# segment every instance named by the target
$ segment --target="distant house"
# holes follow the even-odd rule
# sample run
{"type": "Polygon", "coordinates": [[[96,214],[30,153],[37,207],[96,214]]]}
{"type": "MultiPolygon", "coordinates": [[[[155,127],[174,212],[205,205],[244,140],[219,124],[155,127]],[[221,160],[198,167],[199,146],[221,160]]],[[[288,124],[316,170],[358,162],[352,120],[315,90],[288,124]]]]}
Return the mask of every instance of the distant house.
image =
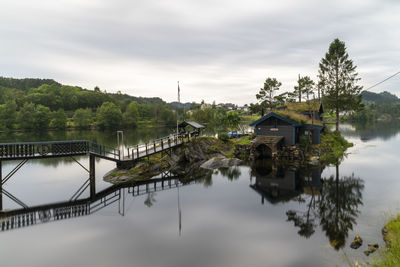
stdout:
{"type": "Polygon", "coordinates": [[[313,126],[306,114],[299,114],[291,112],[275,111],[280,113],[271,112],[250,124],[250,126],[254,127],[254,132],[256,136],[276,136],[283,137],[284,146],[294,145],[298,143],[302,135],[308,136],[309,132],[312,139],[312,144],[320,144],[320,139],[321,131],[325,128],[320,121],[315,120],[314,124],[313,126]]]}

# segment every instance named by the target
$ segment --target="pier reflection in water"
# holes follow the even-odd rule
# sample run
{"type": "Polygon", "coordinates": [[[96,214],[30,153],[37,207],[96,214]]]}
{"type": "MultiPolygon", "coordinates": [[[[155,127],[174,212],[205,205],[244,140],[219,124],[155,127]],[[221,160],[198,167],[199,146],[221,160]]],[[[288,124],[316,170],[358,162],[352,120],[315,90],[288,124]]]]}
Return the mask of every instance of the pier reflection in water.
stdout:
{"type": "Polygon", "coordinates": [[[255,181],[249,186],[261,195],[261,203],[264,204],[265,200],[274,205],[278,203],[293,201],[304,203],[301,210],[290,209],[286,211],[287,221],[293,222],[294,226],[299,228],[298,235],[308,238],[313,235],[317,226],[319,225],[328,238],[332,247],[337,250],[344,247],[349,231],[352,230],[357,218],[360,213],[359,207],[363,205],[362,198],[362,193],[364,188],[364,184],[363,180],[353,174],[350,176],[339,176],[339,165],[336,166],[336,175],[328,177],[321,177],[322,169],[317,167],[315,168],[301,168],[282,166],[263,161],[258,161],[253,164],[251,171],[252,177],[255,177],[255,181]]]}
{"type": "Polygon", "coordinates": [[[128,194],[134,197],[144,195],[148,196],[144,204],[150,207],[154,201],[154,195],[156,191],[166,190],[195,183],[194,179],[179,178],[168,173],[162,173],[159,178],[155,178],[148,180],[116,185],[111,186],[87,198],[70,200],[63,202],[50,203],[38,206],[34,206],[30,207],[19,200],[5,190],[0,193],[0,197],[6,196],[23,207],[19,209],[5,210],[0,210],[0,229],[3,231],[44,223],[88,215],[96,212],[103,208],[112,204],[118,201],[118,213],[123,216],[125,212],[125,198],[128,194]]]}

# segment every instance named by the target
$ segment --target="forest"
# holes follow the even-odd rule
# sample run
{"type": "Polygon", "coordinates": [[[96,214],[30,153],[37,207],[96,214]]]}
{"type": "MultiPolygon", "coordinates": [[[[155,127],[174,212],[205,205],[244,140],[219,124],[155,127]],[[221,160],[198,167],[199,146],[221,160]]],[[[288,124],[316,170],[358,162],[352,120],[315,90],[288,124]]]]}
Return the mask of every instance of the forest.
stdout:
{"type": "Polygon", "coordinates": [[[0,131],[15,130],[41,130],[74,128],[72,129],[98,128],[102,129],[133,128],[139,126],[176,126],[177,113],[179,120],[192,119],[211,127],[222,125],[226,128],[233,129],[239,126],[240,119],[238,113],[226,109],[218,108],[214,105],[191,103],[181,104],[173,103],[169,104],[157,97],[151,98],[131,96],[120,92],[114,93],[108,93],[96,86],[93,90],[90,90],[75,86],[63,85],[51,79],[19,79],[0,77],[0,131]]]}
{"type": "Polygon", "coordinates": [[[381,121],[388,121],[400,118],[400,100],[397,96],[386,91],[380,93],[376,93],[368,91],[364,91],[361,93],[363,108],[353,113],[343,116],[344,121],[345,120],[363,123],[381,121]]]}

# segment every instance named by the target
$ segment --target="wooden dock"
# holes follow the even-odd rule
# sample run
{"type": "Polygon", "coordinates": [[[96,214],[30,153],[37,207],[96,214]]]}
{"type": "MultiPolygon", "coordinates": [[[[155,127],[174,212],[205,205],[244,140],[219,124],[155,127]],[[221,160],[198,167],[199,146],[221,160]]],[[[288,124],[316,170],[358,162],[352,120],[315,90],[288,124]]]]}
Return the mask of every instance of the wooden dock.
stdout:
{"type": "Polygon", "coordinates": [[[139,160],[157,153],[165,153],[171,155],[172,149],[192,140],[198,136],[198,132],[184,132],[179,135],[175,134],[131,147],[127,148],[127,156],[120,149],[98,144],[87,140],[58,141],[46,142],[3,143],[0,143],[0,214],[3,209],[3,194],[25,209],[28,207],[23,202],[4,189],[3,186],[28,160],[35,159],[41,159],[63,157],[70,157],[79,165],[88,172],[89,177],[72,197],[70,201],[74,201],[78,199],[85,190],[89,187],[91,199],[96,199],[95,176],[95,169],[96,157],[116,162],[118,168],[127,168],[131,167],[139,160]],[[2,161],[8,161],[10,160],[19,160],[20,162],[7,174],[3,178],[2,161]],[[79,156],[82,155],[89,155],[89,168],[84,166],[73,156],[79,156]]]}
{"type": "Polygon", "coordinates": [[[98,157],[117,162],[128,161],[134,161],[151,155],[169,150],[191,140],[191,138],[197,136],[190,133],[186,133],[177,135],[175,134],[131,147],[129,146],[127,155],[123,155],[120,149],[99,144],[86,140],[57,141],[47,142],[34,142],[12,143],[0,143],[0,161],[7,160],[17,160],[21,159],[25,160],[32,159],[63,157],[82,155],[87,155],[91,154],[98,157]]]}

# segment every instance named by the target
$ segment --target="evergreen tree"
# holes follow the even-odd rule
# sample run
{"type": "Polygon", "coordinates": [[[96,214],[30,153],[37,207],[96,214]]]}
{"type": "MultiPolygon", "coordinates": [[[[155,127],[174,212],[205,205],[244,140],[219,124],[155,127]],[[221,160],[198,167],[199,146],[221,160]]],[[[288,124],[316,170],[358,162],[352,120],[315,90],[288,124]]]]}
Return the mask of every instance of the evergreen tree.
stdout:
{"type": "Polygon", "coordinates": [[[301,77],[299,74],[298,85],[294,87],[294,90],[293,95],[297,97],[299,102],[302,102],[302,99],[305,98],[308,100],[310,95],[313,94],[314,88],[314,81],[308,76],[301,77]]]}
{"type": "Polygon", "coordinates": [[[279,90],[282,83],[278,81],[274,78],[267,78],[265,82],[264,83],[264,87],[260,89],[259,93],[255,95],[257,99],[260,100],[262,105],[267,107],[267,108],[271,109],[275,106],[277,101],[276,97],[274,97],[275,91],[279,90]]]}
{"type": "Polygon", "coordinates": [[[324,102],[328,108],[332,109],[336,114],[336,130],[339,130],[339,115],[341,111],[357,110],[361,108],[361,96],[360,94],[362,87],[355,84],[360,80],[356,71],[356,67],[350,59],[348,54],[346,51],[345,43],[336,38],[329,46],[329,50],[319,64],[320,69],[319,72],[320,83],[324,85],[324,94],[325,92],[324,102]]]}

